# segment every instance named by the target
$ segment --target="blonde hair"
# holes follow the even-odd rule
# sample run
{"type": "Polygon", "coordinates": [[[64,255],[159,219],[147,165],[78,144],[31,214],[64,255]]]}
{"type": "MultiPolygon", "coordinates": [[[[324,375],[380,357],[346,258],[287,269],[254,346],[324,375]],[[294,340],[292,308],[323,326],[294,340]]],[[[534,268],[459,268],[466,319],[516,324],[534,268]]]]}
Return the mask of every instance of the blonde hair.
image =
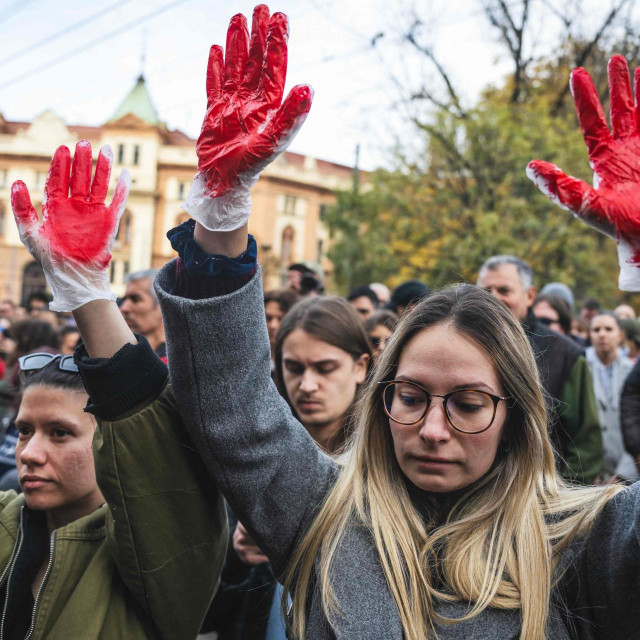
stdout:
{"type": "Polygon", "coordinates": [[[451,624],[473,618],[488,607],[521,610],[521,640],[544,640],[555,568],[563,551],[575,537],[588,531],[601,509],[620,487],[586,488],[568,487],[556,473],[553,450],[547,433],[547,415],[533,353],[520,324],[504,306],[485,291],[470,285],[460,285],[429,296],[402,320],[367,383],[357,407],[355,428],[337,480],[295,551],[285,574],[285,595],[290,594],[293,600],[291,632],[296,639],[305,635],[309,585],[317,584],[324,613],[331,624],[342,614],[330,581],[337,550],[349,526],[364,524],[370,532],[407,640],[436,636],[435,624],[451,624]],[[444,522],[439,521],[435,502],[432,516],[420,514],[410,499],[405,479],[396,461],[388,421],[384,414],[378,382],[393,378],[404,346],[419,331],[444,323],[475,341],[492,361],[509,396],[514,400],[503,429],[509,446],[498,453],[490,472],[457,497],[444,522]],[[462,618],[447,619],[435,611],[436,600],[469,602],[469,611],[462,618]],[[444,583],[446,592],[436,587],[444,583]]]}

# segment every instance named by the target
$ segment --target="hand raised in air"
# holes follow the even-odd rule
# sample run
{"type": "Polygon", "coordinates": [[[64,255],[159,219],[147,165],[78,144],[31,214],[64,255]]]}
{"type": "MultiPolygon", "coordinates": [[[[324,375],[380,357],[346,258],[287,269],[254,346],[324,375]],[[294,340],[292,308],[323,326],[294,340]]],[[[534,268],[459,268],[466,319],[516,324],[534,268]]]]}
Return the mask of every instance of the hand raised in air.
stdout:
{"type": "MultiPolygon", "coordinates": [[[[640,112],[633,100],[626,60],[621,56],[614,56],[609,62],[608,70],[610,97],[611,131],[609,130],[597,92],[589,74],[582,68],[573,69],[571,76],[571,85],[576,109],[594,174],[594,186],[565,174],[553,164],[538,160],[530,161],[526,173],[544,193],[560,206],[570,211],[594,228],[617,241],[620,267],[619,287],[623,290],[640,291],[640,112]]],[[[636,69],[634,79],[636,103],[640,94],[640,69],[636,69]]]]}
{"type": "Polygon", "coordinates": [[[207,108],[201,132],[197,142],[198,170],[184,207],[197,221],[210,230],[229,231],[239,228],[247,222],[251,207],[250,190],[262,170],[288,146],[305,120],[311,106],[312,89],[304,85],[295,86],[282,103],[287,67],[288,20],[283,13],[275,13],[270,18],[268,7],[259,4],[254,10],[251,37],[248,32],[245,16],[238,14],[233,17],[228,28],[225,59],[223,50],[218,44],[211,47],[207,70],[207,108]]]}
{"type": "Polygon", "coordinates": [[[112,149],[105,145],[99,153],[94,178],[91,182],[92,156],[90,143],[84,140],[78,142],[72,165],[69,149],[65,146],[58,147],[53,157],[44,190],[41,223],[33,206],[26,185],[20,180],[12,185],[11,202],[21,240],[34,258],[42,267],[54,298],[49,307],[55,311],[71,311],[94,299],[117,299],[110,288],[107,267],[111,258],[111,249],[120,218],[125,209],[130,183],[128,172],[123,171],[117,184],[111,204],[105,205],[113,159],[112,149]]]}

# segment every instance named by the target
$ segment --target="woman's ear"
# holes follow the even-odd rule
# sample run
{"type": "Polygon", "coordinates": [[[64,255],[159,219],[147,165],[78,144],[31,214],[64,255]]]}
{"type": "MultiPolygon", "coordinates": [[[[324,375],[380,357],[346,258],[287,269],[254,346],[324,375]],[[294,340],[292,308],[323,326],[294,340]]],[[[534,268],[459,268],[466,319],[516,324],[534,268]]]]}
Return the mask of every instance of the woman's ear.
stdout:
{"type": "Polygon", "coordinates": [[[370,354],[363,353],[354,363],[356,370],[356,384],[362,384],[366,378],[367,372],[368,363],[370,359],[370,354]]]}

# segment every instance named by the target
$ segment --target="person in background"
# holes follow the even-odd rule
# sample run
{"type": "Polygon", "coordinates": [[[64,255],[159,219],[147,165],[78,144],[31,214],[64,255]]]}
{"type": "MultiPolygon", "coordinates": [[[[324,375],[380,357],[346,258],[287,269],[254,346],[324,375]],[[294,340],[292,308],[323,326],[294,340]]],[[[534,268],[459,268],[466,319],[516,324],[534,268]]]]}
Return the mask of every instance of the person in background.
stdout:
{"type": "Polygon", "coordinates": [[[386,346],[393,332],[398,321],[398,317],[392,312],[383,308],[375,313],[365,321],[364,326],[372,348],[372,356],[375,362],[382,353],[386,346]]]}
{"type": "Polygon", "coordinates": [[[633,319],[625,319],[619,321],[623,329],[625,341],[624,344],[625,355],[635,364],[640,353],[640,321],[633,319]]]}
{"type": "Polygon", "coordinates": [[[294,290],[302,297],[320,295],[324,292],[324,287],[321,279],[316,272],[310,267],[303,263],[296,263],[289,266],[286,279],[285,286],[294,290]]]}
{"type": "Polygon", "coordinates": [[[75,349],[80,341],[80,333],[76,326],[64,326],[59,331],[60,349],[60,353],[64,355],[70,355],[74,353],[75,349]]]}
{"type": "Polygon", "coordinates": [[[630,305],[626,304],[621,304],[615,308],[613,312],[616,317],[620,320],[630,319],[635,320],[636,316],[635,310],[630,305]]]}
{"type": "Polygon", "coordinates": [[[361,320],[365,321],[375,313],[379,306],[379,299],[375,292],[367,284],[353,288],[349,293],[346,298],[349,303],[353,306],[360,316],[361,320]]]}
{"type": "Polygon", "coordinates": [[[131,273],[126,278],[126,287],[125,294],[120,305],[120,310],[127,324],[132,331],[145,337],[156,354],[160,357],[166,359],[166,352],[165,335],[161,312],[156,294],[153,288],[153,281],[158,272],[152,269],[131,273]]]}
{"type": "Polygon", "coordinates": [[[571,324],[571,335],[578,344],[585,347],[589,344],[589,326],[581,316],[573,316],[571,324]]]}
{"type": "Polygon", "coordinates": [[[380,307],[383,307],[389,303],[391,294],[390,289],[383,283],[376,282],[369,285],[369,286],[376,294],[378,298],[380,307]]]}
{"type": "Polygon", "coordinates": [[[586,357],[591,373],[603,436],[604,452],[604,471],[609,477],[618,478],[628,482],[633,482],[640,479],[632,457],[626,452],[622,434],[620,411],[620,403],[623,386],[634,364],[624,355],[620,346],[623,334],[619,319],[611,311],[601,311],[591,320],[590,335],[592,346],[587,348],[586,357]]]}
{"type": "Polygon", "coordinates": [[[601,306],[600,302],[596,299],[592,297],[589,297],[584,300],[580,310],[580,316],[589,326],[593,317],[601,310],[601,306]]]}
{"type": "Polygon", "coordinates": [[[265,312],[267,328],[271,347],[272,359],[272,365],[274,366],[274,359],[276,336],[283,318],[299,299],[298,293],[292,289],[280,289],[266,292],[264,296],[265,312]]]}
{"type": "Polygon", "coordinates": [[[431,289],[425,284],[418,280],[413,279],[400,284],[392,291],[390,301],[385,307],[392,311],[400,318],[405,313],[413,308],[418,302],[426,297],[431,293],[431,289]]]}
{"type": "Polygon", "coordinates": [[[559,297],[565,301],[571,313],[573,314],[574,308],[574,296],[570,287],[564,283],[558,282],[550,282],[543,286],[540,292],[540,295],[551,295],[559,297]]]}
{"type": "Polygon", "coordinates": [[[541,294],[537,296],[532,305],[533,314],[536,316],[538,322],[545,325],[557,333],[571,337],[571,311],[564,299],[552,294],[541,294]]]}
{"type": "Polygon", "coordinates": [[[532,269],[527,263],[515,256],[502,255],[489,258],[480,268],[477,284],[503,302],[521,323],[534,351],[543,387],[556,405],[549,407],[551,417],[551,439],[559,455],[557,462],[560,472],[570,480],[587,484],[593,483],[602,471],[603,459],[602,437],[591,377],[582,349],[571,339],[554,332],[536,318],[531,308],[536,296],[532,269]]]}
{"type": "Polygon", "coordinates": [[[41,291],[39,292],[35,292],[29,295],[26,304],[27,314],[34,318],[38,318],[39,314],[49,310],[49,304],[53,298],[48,293],[41,291]]]}

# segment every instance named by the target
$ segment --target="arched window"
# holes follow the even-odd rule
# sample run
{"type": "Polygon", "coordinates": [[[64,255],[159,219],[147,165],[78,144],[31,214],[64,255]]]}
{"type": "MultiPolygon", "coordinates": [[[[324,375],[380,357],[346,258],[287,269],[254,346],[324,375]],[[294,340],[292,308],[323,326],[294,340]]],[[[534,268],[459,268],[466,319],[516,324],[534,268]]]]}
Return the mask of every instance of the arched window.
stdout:
{"type": "Polygon", "coordinates": [[[126,209],[120,221],[117,238],[121,246],[128,246],[131,244],[133,225],[132,215],[131,211],[126,209]]]}
{"type": "Polygon", "coordinates": [[[287,226],[282,232],[281,247],[281,264],[286,267],[288,265],[293,262],[293,258],[294,254],[293,250],[293,246],[295,235],[295,231],[291,226],[287,226]]]}

